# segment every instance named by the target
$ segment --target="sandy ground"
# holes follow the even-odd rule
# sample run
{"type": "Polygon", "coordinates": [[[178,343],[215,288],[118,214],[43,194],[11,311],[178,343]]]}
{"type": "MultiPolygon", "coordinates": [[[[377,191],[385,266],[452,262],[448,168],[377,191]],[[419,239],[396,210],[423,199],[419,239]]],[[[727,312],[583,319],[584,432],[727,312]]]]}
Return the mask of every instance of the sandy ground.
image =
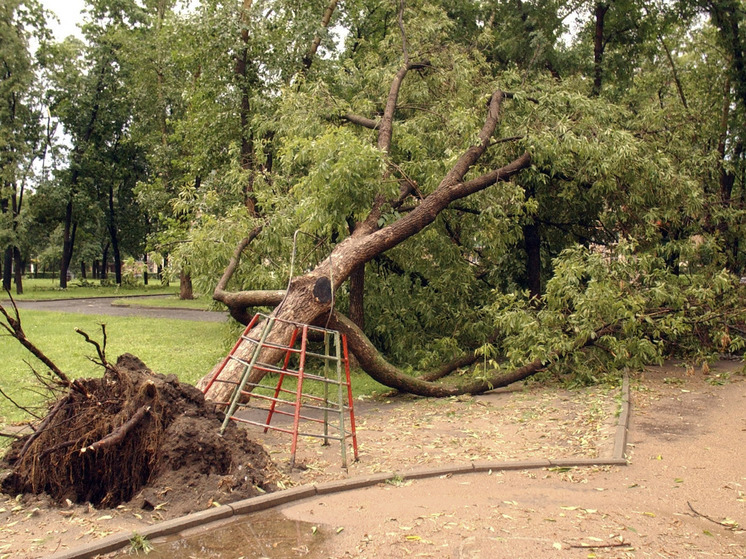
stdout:
{"type": "MultiPolygon", "coordinates": [[[[746,460],[746,378],[736,373],[744,366],[738,362],[723,362],[706,374],[671,365],[648,370],[632,377],[632,412],[628,442],[629,466],[482,473],[390,484],[304,500],[280,509],[154,543],[157,549],[148,557],[272,557],[342,558],[347,557],[525,558],[542,557],[746,557],[746,460]]],[[[338,446],[323,447],[315,440],[300,440],[296,461],[306,469],[289,472],[285,481],[289,485],[482,460],[610,456],[620,389],[599,387],[574,391],[531,385],[472,398],[433,400],[399,397],[358,403],[357,411],[360,460],[343,470],[338,446]]],[[[44,557],[120,530],[131,530],[169,517],[167,497],[155,511],[141,511],[135,502],[114,511],[100,511],[78,506],[50,510],[41,499],[0,501],[0,557],[44,557]]],[[[286,434],[250,433],[264,443],[278,464],[288,463],[290,445],[286,434]]]]}

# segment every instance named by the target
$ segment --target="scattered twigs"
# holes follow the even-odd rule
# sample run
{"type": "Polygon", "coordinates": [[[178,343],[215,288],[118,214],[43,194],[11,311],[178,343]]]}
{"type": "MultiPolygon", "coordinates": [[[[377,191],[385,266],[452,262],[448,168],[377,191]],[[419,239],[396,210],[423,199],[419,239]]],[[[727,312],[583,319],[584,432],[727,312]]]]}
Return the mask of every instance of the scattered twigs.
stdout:
{"type": "Polygon", "coordinates": [[[695,515],[727,529],[734,530],[738,528],[738,524],[734,522],[723,522],[716,520],[711,517],[697,511],[694,508],[688,500],[687,505],[694,515],[695,515]]]}
{"type": "Polygon", "coordinates": [[[80,449],[81,454],[89,451],[93,451],[111,446],[121,442],[124,438],[145,416],[150,411],[151,406],[141,406],[133,415],[130,419],[101,440],[80,449]]]}
{"type": "Polygon", "coordinates": [[[590,549],[607,548],[630,547],[630,544],[622,540],[618,541],[605,543],[601,542],[595,543],[586,543],[574,544],[568,543],[567,545],[571,548],[590,549]]]}
{"type": "Polygon", "coordinates": [[[106,368],[107,369],[112,369],[106,358],[105,354],[107,339],[106,328],[105,324],[100,324],[102,332],[102,343],[101,345],[97,342],[89,337],[88,333],[76,327],[74,331],[84,337],[85,341],[95,347],[99,358],[99,362],[92,358],[90,358],[93,362],[106,368]]]}

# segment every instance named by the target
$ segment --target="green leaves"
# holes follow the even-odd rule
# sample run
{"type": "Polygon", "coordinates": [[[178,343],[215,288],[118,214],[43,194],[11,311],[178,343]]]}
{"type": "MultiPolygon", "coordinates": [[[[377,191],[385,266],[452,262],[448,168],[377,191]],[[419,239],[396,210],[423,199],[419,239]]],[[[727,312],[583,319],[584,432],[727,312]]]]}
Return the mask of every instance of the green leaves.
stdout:
{"type": "Polygon", "coordinates": [[[554,263],[554,277],[547,283],[547,291],[540,307],[517,295],[497,295],[489,313],[501,335],[501,350],[514,368],[534,359],[548,359],[551,352],[582,344],[590,338],[596,345],[572,352],[568,359],[556,365],[557,370],[573,373],[573,378],[597,383],[599,374],[640,367],[673,355],[695,361],[707,360],[724,346],[743,345],[743,336],[726,335],[730,326],[746,319],[746,312],[739,300],[739,288],[736,278],[724,271],[702,266],[684,276],[676,275],[663,260],[650,253],[635,251],[629,245],[619,245],[614,251],[576,247],[565,251],[554,263]],[[596,340],[596,332],[604,326],[612,330],[596,340]]]}

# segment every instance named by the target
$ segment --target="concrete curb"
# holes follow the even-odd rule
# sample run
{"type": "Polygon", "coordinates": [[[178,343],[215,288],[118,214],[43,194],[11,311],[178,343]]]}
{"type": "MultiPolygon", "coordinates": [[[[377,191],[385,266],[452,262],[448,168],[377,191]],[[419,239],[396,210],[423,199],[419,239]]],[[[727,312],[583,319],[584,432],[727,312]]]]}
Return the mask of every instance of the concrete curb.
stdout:
{"type": "MultiPolygon", "coordinates": [[[[464,464],[455,464],[432,468],[423,468],[400,473],[388,472],[355,478],[301,486],[251,498],[177,518],[138,530],[138,534],[149,539],[171,535],[216,521],[261,511],[306,498],[369,487],[388,482],[422,479],[472,473],[537,469],[626,465],[625,451],[630,409],[629,380],[625,374],[622,387],[622,408],[618,419],[611,458],[543,459],[520,461],[474,461],[464,464]]],[[[48,559],[90,559],[98,555],[114,552],[128,546],[133,532],[121,532],[107,537],[87,545],[53,555],[48,559]]]]}

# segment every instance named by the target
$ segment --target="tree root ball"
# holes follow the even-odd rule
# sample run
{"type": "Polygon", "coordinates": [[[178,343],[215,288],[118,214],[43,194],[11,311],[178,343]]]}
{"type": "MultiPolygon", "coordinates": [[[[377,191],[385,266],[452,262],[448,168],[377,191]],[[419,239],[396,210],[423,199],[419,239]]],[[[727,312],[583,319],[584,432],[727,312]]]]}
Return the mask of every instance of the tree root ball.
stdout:
{"type": "Polygon", "coordinates": [[[280,474],[263,448],[248,438],[246,432],[231,422],[221,437],[219,431],[223,417],[194,386],[180,383],[174,375],[165,376],[152,373],[141,360],[131,354],[125,354],[99,378],[79,381],[89,394],[72,390],[52,404],[47,417],[38,424],[34,433],[14,442],[2,462],[11,471],[2,479],[2,490],[7,493],[46,493],[58,501],[88,502],[99,507],[114,507],[137,499],[137,505],[148,509],[165,503],[170,514],[182,514],[206,508],[217,502],[224,504],[275,489],[280,474]]]}

